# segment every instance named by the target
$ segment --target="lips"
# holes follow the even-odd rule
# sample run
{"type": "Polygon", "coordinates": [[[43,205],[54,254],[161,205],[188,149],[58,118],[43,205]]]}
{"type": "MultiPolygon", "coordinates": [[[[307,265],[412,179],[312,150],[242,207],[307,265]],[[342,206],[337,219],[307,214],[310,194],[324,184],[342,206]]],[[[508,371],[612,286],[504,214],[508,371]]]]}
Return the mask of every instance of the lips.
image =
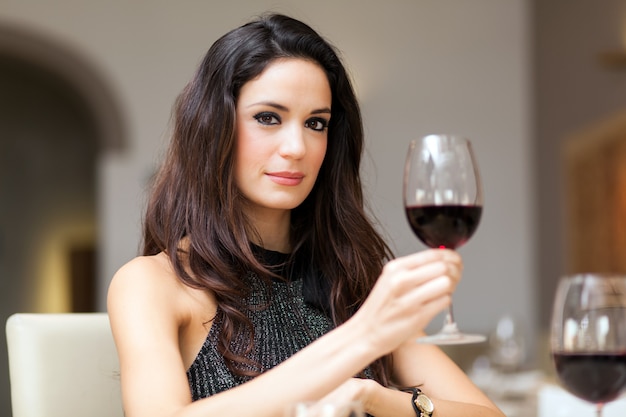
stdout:
{"type": "Polygon", "coordinates": [[[270,172],[266,174],[270,180],[277,184],[287,186],[292,186],[299,185],[303,180],[304,174],[300,172],[292,172],[285,171],[281,172],[270,172]]]}

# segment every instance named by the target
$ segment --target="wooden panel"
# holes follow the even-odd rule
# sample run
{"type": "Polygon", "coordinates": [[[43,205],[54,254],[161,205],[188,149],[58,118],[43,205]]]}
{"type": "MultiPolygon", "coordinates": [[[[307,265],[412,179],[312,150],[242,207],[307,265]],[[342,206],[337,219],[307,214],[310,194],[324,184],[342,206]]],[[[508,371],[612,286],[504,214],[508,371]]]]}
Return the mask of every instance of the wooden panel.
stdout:
{"type": "Polygon", "coordinates": [[[565,151],[566,202],[565,206],[567,214],[567,273],[588,272],[626,272],[626,112],[623,112],[571,138],[567,143],[565,151]]]}

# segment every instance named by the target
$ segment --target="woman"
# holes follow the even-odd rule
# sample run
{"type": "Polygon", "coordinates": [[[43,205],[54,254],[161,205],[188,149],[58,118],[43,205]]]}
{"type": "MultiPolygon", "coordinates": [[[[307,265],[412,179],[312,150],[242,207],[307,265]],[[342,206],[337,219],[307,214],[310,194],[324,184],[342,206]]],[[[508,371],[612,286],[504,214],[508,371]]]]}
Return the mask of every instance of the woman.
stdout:
{"type": "Polygon", "coordinates": [[[108,309],[120,360],[124,409],[128,417],[193,416],[282,416],[285,408],[296,401],[332,398],[362,401],[367,413],[377,417],[416,416],[411,394],[397,388],[418,387],[433,402],[436,416],[503,416],[498,410],[438,348],[414,343],[430,320],[449,304],[451,295],[461,275],[462,260],[450,250],[431,250],[395,259],[364,213],[359,172],[363,135],[359,108],[345,70],[332,47],[307,25],[283,15],[270,15],[231,31],[213,45],[176,103],[172,143],[155,183],[145,217],[143,254],[121,268],[110,283],[108,309]]]}

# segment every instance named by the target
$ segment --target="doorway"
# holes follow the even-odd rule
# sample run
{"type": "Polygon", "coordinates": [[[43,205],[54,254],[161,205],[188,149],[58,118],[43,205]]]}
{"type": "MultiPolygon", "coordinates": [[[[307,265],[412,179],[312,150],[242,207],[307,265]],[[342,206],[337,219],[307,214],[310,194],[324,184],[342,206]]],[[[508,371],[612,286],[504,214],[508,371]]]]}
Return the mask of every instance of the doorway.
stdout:
{"type": "Polygon", "coordinates": [[[89,109],[79,95],[59,77],[25,61],[0,55],[0,177],[0,276],[4,277],[1,294],[12,295],[1,303],[6,313],[18,311],[45,312],[65,312],[74,310],[74,303],[83,311],[93,311],[96,301],[89,282],[95,280],[95,270],[85,254],[95,253],[96,231],[95,164],[98,149],[97,142],[98,132],[89,109]]]}
{"type": "MultiPolygon", "coordinates": [[[[5,21],[0,27],[0,315],[3,325],[14,312],[84,312],[96,310],[97,284],[98,238],[98,161],[107,153],[123,151],[125,139],[120,107],[104,77],[78,53],[51,38],[20,26],[7,26],[5,21]]],[[[0,415],[11,415],[10,390],[5,332],[0,337],[0,415]]]]}

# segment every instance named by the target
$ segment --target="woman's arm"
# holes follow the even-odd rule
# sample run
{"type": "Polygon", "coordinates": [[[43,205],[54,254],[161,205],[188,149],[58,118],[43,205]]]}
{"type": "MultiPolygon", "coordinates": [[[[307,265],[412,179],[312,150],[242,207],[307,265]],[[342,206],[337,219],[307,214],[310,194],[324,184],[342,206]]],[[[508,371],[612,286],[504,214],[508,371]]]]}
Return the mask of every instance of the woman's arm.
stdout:
{"type": "MultiPolygon", "coordinates": [[[[434,417],[506,417],[437,346],[419,344],[414,341],[408,341],[393,353],[395,374],[404,387],[419,387],[432,401],[435,407],[434,417]]],[[[411,404],[412,394],[383,386],[372,380],[351,378],[324,398],[329,401],[339,401],[358,400],[362,402],[366,413],[376,417],[415,417],[415,412],[411,404]]]]}
{"type": "Polygon", "coordinates": [[[440,348],[434,345],[421,344],[408,340],[393,353],[394,363],[394,371],[400,383],[406,386],[416,386],[423,390],[435,403],[436,410],[440,411],[439,416],[503,416],[496,406],[440,348]],[[473,407],[470,405],[476,405],[476,414],[472,414],[473,407]],[[486,410],[492,410],[489,414],[486,410]]]}
{"type": "Polygon", "coordinates": [[[460,258],[454,252],[437,250],[423,252],[392,261],[385,268],[370,296],[354,317],[271,370],[238,387],[192,403],[182,353],[189,346],[181,346],[179,336],[186,323],[198,310],[188,306],[187,288],[174,279],[161,262],[143,258],[131,262],[120,270],[111,283],[108,302],[109,313],[120,360],[124,406],[127,417],[195,416],[280,417],[288,404],[298,401],[319,399],[331,392],[377,358],[396,349],[405,341],[414,337],[436,315],[449,304],[450,296],[460,276],[460,258]]]}
{"type": "Polygon", "coordinates": [[[109,317],[120,363],[121,380],[123,403],[126,416],[172,416],[192,401],[179,345],[179,331],[185,319],[179,311],[181,288],[172,277],[172,272],[166,257],[160,256],[136,258],[122,267],[115,275],[109,287],[107,303],[109,317]]]}
{"type": "MultiPolygon", "coordinates": [[[[417,343],[413,340],[408,340],[393,352],[394,372],[396,377],[402,386],[409,386],[419,387],[434,402],[437,417],[473,417],[505,417],[495,405],[443,351],[438,346],[417,343]]],[[[392,414],[379,413],[375,417],[392,417],[392,414]]],[[[404,401],[410,405],[410,399],[404,401]]]]}

